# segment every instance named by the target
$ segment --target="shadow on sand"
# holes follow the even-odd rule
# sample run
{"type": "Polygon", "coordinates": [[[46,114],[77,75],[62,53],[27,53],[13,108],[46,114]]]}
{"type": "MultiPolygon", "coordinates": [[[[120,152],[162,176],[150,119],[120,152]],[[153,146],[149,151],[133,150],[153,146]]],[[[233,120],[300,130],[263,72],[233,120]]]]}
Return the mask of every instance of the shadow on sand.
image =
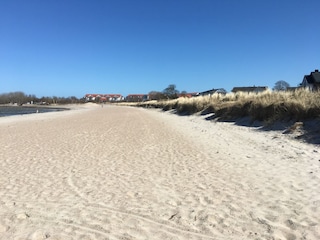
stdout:
{"type": "Polygon", "coordinates": [[[209,121],[226,122],[230,122],[236,125],[241,126],[258,128],[261,131],[279,131],[283,134],[287,134],[298,140],[306,142],[312,144],[320,144],[320,119],[312,119],[301,121],[288,120],[284,121],[278,121],[271,123],[267,123],[260,121],[254,121],[249,117],[245,117],[233,119],[223,119],[216,117],[214,113],[209,111],[203,111],[200,115],[205,116],[205,120],[209,121]]]}
{"type": "MultiPolygon", "coordinates": [[[[254,121],[249,117],[244,117],[233,119],[225,119],[216,116],[212,109],[207,109],[199,113],[203,118],[208,121],[225,122],[229,122],[239,126],[249,127],[253,127],[261,131],[279,131],[283,134],[289,135],[294,139],[308,143],[313,144],[320,144],[320,118],[301,121],[290,120],[278,121],[270,123],[266,123],[261,121],[254,121]]],[[[189,116],[194,114],[187,112],[179,112],[175,109],[171,109],[170,112],[177,115],[182,116],[189,116]]],[[[166,109],[162,111],[167,111],[166,109]]]]}

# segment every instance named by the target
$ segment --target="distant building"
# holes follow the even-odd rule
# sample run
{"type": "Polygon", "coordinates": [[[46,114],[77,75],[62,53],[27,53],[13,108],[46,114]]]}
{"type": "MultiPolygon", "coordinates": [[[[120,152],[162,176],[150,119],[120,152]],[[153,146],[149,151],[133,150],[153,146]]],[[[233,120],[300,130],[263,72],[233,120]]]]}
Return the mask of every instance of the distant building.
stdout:
{"type": "Polygon", "coordinates": [[[234,87],[231,92],[235,93],[238,92],[245,92],[250,93],[248,92],[257,93],[263,92],[269,89],[267,88],[269,87],[264,86],[255,86],[251,87],[234,87]]]}
{"type": "Polygon", "coordinates": [[[189,98],[196,96],[197,96],[198,93],[194,92],[195,93],[182,93],[178,94],[178,97],[182,97],[189,98]]]}
{"type": "Polygon", "coordinates": [[[128,96],[127,94],[126,101],[129,102],[138,102],[145,101],[149,100],[149,98],[148,94],[129,94],[128,96]]]}
{"type": "Polygon", "coordinates": [[[124,97],[120,94],[86,94],[85,96],[85,100],[89,102],[95,101],[102,102],[107,102],[120,101],[124,100],[124,97]]]}
{"type": "Polygon", "coordinates": [[[123,101],[124,99],[124,97],[120,94],[106,94],[105,96],[106,100],[110,102],[117,101],[123,101]]]}
{"type": "Polygon", "coordinates": [[[316,71],[310,73],[310,75],[305,75],[302,82],[301,87],[303,87],[309,90],[314,91],[319,91],[320,89],[320,74],[318,69],[314,70],[316,71]]]}
{"type": "Polygon", "coordinates": [[[301,89],[301,87],[288,87],[287,86],[286,91],[293,92],[297,90],[301,89]]]}
{"type": "Polygon", "coordinates": [[[197,93],[196,96],[202,96],[211,95],[216,93],[225,94],[227,93],[225,89],[219,88],[221,89],[213,89],[197,93]]]}

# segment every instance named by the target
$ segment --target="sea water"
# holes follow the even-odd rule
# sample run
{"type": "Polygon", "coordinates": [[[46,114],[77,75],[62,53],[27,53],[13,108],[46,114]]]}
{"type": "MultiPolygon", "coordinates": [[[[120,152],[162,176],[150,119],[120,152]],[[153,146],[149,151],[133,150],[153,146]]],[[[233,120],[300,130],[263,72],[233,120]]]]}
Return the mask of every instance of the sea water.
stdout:
{"type": "Polygon", "coordinates": [[[29,114],[40,113],[51,112],[67,110],[67,109],[62,108],[42,107],[38,107],[34,106],[30,107],[16,106],[0,106],[0,117],[10,116],[17,115],[29,114]]]}

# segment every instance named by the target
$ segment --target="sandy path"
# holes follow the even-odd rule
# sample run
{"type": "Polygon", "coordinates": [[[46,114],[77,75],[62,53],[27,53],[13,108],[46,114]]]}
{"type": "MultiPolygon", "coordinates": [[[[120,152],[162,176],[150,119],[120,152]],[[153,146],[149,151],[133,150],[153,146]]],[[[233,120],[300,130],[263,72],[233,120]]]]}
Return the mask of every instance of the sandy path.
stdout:
{"type": "Polygon", "coordinates": [[[216,123],[205,121],[198,116],[181,117],[152,110],[124,107],[101,107],[76,111],[40,114],[0,119],[0,239],[293,239],[320,239],[320,147],[294,141],[276,132],[259,132],[255,129],[237,126],[227,123],[216,123]]]}

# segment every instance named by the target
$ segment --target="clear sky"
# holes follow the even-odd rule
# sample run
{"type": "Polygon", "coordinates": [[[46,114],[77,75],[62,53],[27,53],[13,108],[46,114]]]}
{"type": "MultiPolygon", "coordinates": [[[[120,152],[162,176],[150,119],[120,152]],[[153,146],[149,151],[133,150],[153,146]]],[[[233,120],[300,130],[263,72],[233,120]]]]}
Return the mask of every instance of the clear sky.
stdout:
{"type": "Polygon", "coordinates": [[[0,93],[19,91],[38,96],[81,97],[88,93],[119,93],[125,96],[132,93],[147,93],[151,91],[162,91],[170,84],[175,84],[178,91],[197,92],[217,88],[224,88],[228,91],[237,86],[268,86],[272,88],[277,80],[287,81],[291,86],[296,86],[301,82],[304,75],[320,68],[320,21],[319,17],[320,1],[314,0],[126,0],[0,0],[0,93]]]}

